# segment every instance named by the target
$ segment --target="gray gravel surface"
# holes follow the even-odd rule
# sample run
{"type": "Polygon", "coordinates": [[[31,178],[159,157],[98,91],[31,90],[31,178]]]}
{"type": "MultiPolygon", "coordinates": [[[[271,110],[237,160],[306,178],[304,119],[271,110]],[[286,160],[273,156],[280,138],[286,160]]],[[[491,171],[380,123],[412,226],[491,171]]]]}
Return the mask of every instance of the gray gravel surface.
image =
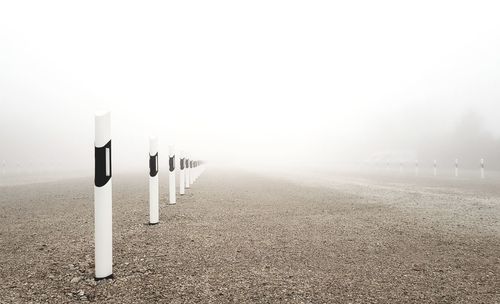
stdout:
{"type": "Polygon", "coordinates": [[[166,176],[160,176],[162,199],[159,225],[148,226],[148,176],[131,176],[113,177],[114,211],[114,279],[94,282],[93,275],[93,178],[82,178],[56,182],[0,187],[0,303],[56,303],[90,301],[106,303],[451,303],[500,303],[500,264],[499,191],[495,184],[473,185],[447,181],[379,178],[374,177],[322,178],[308,185],[300,179],[286,180],[237,171],[216,171],[208,170],[184,196],[179,197],[177,205],[167,207],[166,176]]]}

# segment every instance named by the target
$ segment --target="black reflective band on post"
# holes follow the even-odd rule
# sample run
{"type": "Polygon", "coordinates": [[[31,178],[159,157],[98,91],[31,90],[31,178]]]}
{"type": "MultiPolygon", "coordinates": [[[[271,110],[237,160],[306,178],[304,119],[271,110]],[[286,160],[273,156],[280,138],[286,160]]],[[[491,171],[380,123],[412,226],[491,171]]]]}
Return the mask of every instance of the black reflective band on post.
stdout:
{"type": "Polygon", "coordinates": [[[150,155],[149,161],[150,175],[152,177],[156,176],[158,174],[157,161],[158,157],[158,153],[157,153],[153,156],[150,155]]]}
{"type": "Polygon", "coordinates": [[[169,171],[172,172],[174,171],[175,167],[175,156],[171,156],[170,158],[169,156],[169,171]]]}
{"type": "Polygon", "coordinates": [[[107,144],[102,147],[95,147],[95,176],[94,180],[95,186],[100,187],[104,186],[110,180],[112,175],[111,164],[111,139],[107,144]],[[109,164],[106,163],[106,152],[108,149],[109,153],[109,164]],[[106,174],[107,169],[107,165],[109,165],[109,175],[106,174]]]}
{"type": "Polygon", "coordinates": [[[184,158],[181,158],[180,161],[180,169],[183,170],[184,170],[184,160],[185,162],[184,158]]]}
{"type": "Polygon", "coordinates": [[[186,168],[190,168],[189,163],[190,163],[189,159],[186,159],[186,168]]]}

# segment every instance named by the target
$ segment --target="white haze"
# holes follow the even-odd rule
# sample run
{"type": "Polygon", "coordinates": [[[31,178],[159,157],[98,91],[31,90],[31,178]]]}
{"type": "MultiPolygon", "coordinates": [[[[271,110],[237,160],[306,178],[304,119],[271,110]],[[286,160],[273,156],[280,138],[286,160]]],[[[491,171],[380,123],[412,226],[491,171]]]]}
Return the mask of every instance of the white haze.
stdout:
{"type": "Polygon", "coordinates": [[[94,111],[105,108],[112,111],[113,156],[115,168],[135,170],[147,166],[148,136],[154,134],[160,136],[161,152],[166,157],[170,142],[200,158],[217,163],[244,165],[332,163],[342,161],[360,161],[383,151],[417,151],[426,140],[452,132],[467,113],[477,113],[484,129],[497,139],[500,132],[500,1],[133,1],[2,1],[0,7],[0,161],[6,160],[7,166],[14,164],[92,171],[93,161],[94,111]]]}

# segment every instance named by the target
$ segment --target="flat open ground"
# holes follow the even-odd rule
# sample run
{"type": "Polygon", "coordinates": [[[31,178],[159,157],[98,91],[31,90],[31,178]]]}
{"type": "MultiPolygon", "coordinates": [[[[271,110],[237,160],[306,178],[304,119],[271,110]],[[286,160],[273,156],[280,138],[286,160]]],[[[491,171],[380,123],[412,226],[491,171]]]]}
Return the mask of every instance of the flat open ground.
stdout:
{"type": "MultiPolygon", "coordinates": [[[[326,174],[313,174],[283,179],[238,171],[219,171],[208,169],[175,206],[161,205],[160,225],[148,226],[148,176],[113,176],[114,206],[114,279],[95,282],[93,276],[93,179],[89,178],[25,185],[0,187],[0,303],[96,301],[106,303],[298,303],[500,303],[500,181],[437,178],[365,175],[333,176],[326,174]]],[[[163,174],[161,190],[163,204],[167,197],[167,180],[163,174]]]]}

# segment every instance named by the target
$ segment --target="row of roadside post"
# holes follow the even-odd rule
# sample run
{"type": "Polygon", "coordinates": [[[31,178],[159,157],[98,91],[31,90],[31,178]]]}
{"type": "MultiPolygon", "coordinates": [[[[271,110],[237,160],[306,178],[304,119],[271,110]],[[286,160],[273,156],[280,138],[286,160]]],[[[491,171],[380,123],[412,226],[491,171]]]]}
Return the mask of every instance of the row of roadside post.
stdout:
{"type": "MultiPolygon", "coordinates": [[[[112,236],[112,156],[111,133],[111,115],[109,111],[95,113],[95,163],[94,186],[94,213],[95,257],[95,280],[110,278],[113,276],[112,263],[113,259],[112,236]]],[[[159,144],[158,137],[150,137],[149,142],[149,225],[158,225],[160,218],[159,157],[159,144]]],[[[203,162],[191,159],[190,155],[182,150],[179,161],[179,194],[183,196],[203,171],[203,162]]],[[[176,158],[174,145],[169,148],[169,187],[168,204],[176,205],[176,158]]]]}
{"type": "MultiPolygon", "coordinates": [[[[482,157],[479,161],[479,175],[481,179],[485,179],[485,161],[482,157]]],[[[459,176],[459,160],[457,157],[454,161],[454,176],[457,177],[459,176]]],[[[436,176],[438,175],[438,164],[437,160],[433,160],[432,166],[433,170],[433,175],[436,176]]],[[[419,160],[415,160],[414,169],[415,175],[418,176],[420,171],[419,160]]],[[[399,172],[403,174],[403,162],[399,162],[399,172]]],[[[386,165],[386,169],[388,169],[390,165],[390,164],[387,160],[386,165]]]]}

